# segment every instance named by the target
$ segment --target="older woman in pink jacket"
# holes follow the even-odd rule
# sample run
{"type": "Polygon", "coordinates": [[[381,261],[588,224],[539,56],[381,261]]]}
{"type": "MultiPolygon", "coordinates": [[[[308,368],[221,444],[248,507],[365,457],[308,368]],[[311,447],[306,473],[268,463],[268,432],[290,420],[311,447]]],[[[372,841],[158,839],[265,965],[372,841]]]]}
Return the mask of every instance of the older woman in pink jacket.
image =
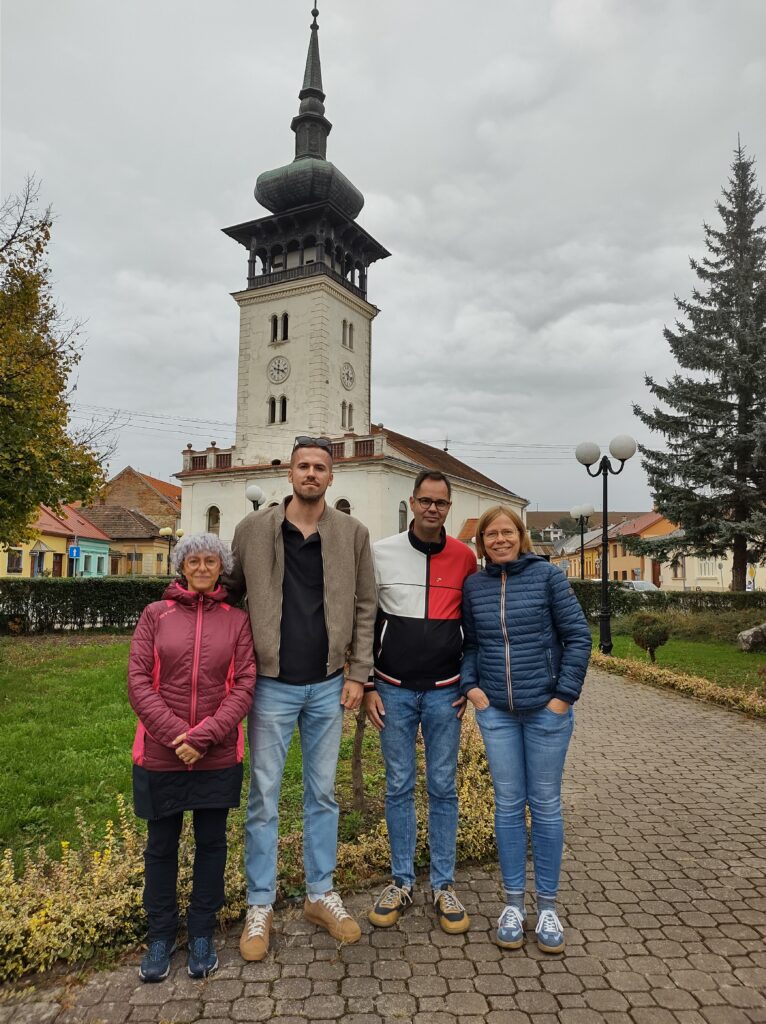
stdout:
{"type": "Polygon", "coordinates": [[[227,547],[213,534],[184,536],[174,551],[174,564],[180,578],[169,585],[161,601],[150,604],[143,612],[132,638],[128,675],[129,700],[139,719],[133,749],[133,786],[136,815],[147,820],[144,903],[148,918],[148,950],[139,967],[139,977],[145,982],[160,981],[168,976],[178,928],[177,892],[178,850],[184,811],[193,811],[195,850],[192,896],[188,914],[188,973],[195,978],[205,977],[219,966],[212,938],[217,915],[224,902],[224,872],[227,854],[226,823],[229,808],[240,805],[244,743],[241,723],[252,703],[256,672],[249,615],[227,603],[227,594],[218,582],[222,572],[231,570],[232,557],[227,547]]]}

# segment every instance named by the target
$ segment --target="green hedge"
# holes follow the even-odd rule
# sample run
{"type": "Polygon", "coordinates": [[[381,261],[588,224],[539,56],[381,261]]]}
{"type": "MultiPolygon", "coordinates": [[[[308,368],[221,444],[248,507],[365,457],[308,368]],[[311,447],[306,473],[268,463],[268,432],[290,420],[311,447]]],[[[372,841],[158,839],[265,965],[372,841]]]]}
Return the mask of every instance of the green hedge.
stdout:
{"type": "Polygon", "coordinates": [[[143,609],[151,602],[159,599],[168,584],[168,578],[150,577],[103,577],[99,578],[48,578],[20,579],[0,578],[0,632],[13,633],[48,632],[57,630],[108,629],[128,629],[134,627],[143,609]]]}
{"type": "MultiPolygon", "coordinates": [[[[673,610],[684,613],[696,613],[714,611],[733,611],[766,608],[766,591],[744,592],[664,591],[637,592],[621,586],[618,582],[610,582],[609,587],[611,611],[613,615],[629,614],[638,611],[654,611],[673,610]]],[[[572,579],[571,583],[580,603],[589,619],[597,619],[600,611],[601,595],[601,582],[572,579]]]]}

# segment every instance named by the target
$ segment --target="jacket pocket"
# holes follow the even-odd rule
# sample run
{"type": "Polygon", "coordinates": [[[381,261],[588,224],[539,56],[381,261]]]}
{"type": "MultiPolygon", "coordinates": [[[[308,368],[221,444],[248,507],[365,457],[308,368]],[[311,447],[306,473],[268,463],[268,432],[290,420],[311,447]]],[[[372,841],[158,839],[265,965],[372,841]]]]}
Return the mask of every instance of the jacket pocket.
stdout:
{"type": "Polygon", "coordinates": [[[553,657],[550,649],[546,649],[546,661],[549,679],[552,686],[555,686],[557,679],[553,664],[553,657]]]}

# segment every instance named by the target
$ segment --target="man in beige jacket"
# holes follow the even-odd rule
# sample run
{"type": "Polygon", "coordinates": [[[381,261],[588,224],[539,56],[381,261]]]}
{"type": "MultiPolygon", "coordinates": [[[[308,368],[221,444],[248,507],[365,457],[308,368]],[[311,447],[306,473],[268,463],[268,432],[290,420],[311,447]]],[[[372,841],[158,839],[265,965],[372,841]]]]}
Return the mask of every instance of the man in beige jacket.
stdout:
{"type": "Polygon", "coordinates": [[[325,493],[333,478],[330,442],[325,438],[298,437],[295,442],[288,477],[294,492],[281,505],[250,514],[236,527],[232,547],[236,566],[224,584],[236,599],[247,593],[258,673],[254,703],[248,719],[251,776],[246,823],[245,861],[248,910],[239,950],[246,961],[260,960],[267,956],[277,882],[278,800],[287,752],[296,723],[300,732],[304,782],[304,864],[307,894],[303,915],[342,942],[356,942],[362,933],[332,888],[336,862],[338,807],[335,797],[335,779],[344,710],[358,709],[371,667],[376,594],[368,531],[359,521],[326,505],[325,493]]]}

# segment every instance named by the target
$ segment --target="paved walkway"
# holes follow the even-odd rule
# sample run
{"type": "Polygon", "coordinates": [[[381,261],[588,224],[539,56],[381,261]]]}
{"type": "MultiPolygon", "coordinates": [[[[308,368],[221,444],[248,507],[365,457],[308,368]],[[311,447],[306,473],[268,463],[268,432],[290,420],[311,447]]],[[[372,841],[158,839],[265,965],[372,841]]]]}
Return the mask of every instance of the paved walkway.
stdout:
{"type": "MultiPolygon", "coordinates": [[[[297,909],[277,914],[275,950],[264,963],[245,965],[237,953],[238,928],[224,940],[219,974],[206,982],[192,982],[185,974],[184,955],[177,955],[171,979],[160,985],[141,985],[133,961],[115,971],[95,975],[85,984],[38,991],[30,1004],[0,1003],[0,1024],[160,1023],[269,1021],[273,1024],[305,1024],[305,1020],[369,1024],[589,1024],[745,1024],[766,1021],[766,723],[593,671],[580,706],[565,788],[568,838],[561,892],[569,948],[564,956],[543,957],[529,940],[522,951],[503,953],[490,940],[501,905],[498,873],[476,869],[461,871],[459,889],[474,920],[468,936],[448,937],[437,928],[422,889],[413,910],[392,930],[372,932],[366,922],[360,943],[339,949],[327,935],[304,923],[297,909]]],[[[347,903],[360,916],[369,903],[369,894],[358,894],[347,903]]]]}

